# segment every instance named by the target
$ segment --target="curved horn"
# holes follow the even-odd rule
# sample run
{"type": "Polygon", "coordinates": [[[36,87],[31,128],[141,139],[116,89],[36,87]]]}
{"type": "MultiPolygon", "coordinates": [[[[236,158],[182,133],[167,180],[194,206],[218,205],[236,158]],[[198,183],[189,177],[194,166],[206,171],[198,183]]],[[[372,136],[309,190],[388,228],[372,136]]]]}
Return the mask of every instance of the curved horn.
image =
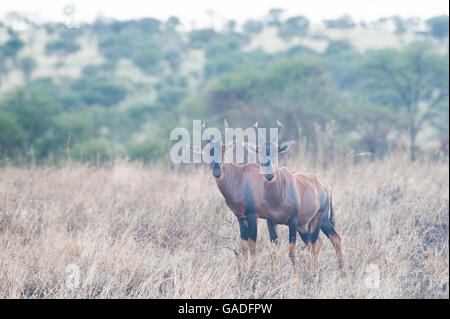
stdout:
{"type": "Polygon", "coordinates": [[[258,134],[258,122],[257,122],[253,125],[253,129],[254,129],[256,134],[258,134]]]}
{"type": "MultiPolygon", "coordinates": [[[[277,136],[276,136],[279,140],[280,133],[282,128],[284,127],[282,123],[277,120],[278,132],[277,136]]],[[[274,136],[271,141],[274,142],[276,139],[274,136]]]]}
{"type": "Polygon", "coordinates": [[[266,140],[264,135],[263,137],[260,133],[259,135],[258,125],[258,122],[256,122],[253,127],[254,130],[256,134],[257,140],[257,145],[264,143],[266,140]]]}
{"type": "Polygon", "coordinates": [[[277,120],[278,130],[278,134],[280,134],[282,128],[284,127],[282,123],[277,120]]]}

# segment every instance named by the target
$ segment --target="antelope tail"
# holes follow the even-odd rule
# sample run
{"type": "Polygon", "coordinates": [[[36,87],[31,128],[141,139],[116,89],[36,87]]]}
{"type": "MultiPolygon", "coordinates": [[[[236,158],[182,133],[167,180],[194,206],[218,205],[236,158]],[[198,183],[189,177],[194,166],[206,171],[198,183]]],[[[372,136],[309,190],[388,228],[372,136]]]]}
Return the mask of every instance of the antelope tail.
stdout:
{"type": "Polygon", "coordinates": [[[335,225],[335,218],[332,205],[332,197],[330,194],[330,203],[329,210],[330,208],[329,214],[329,218],[330,222],[334,229],[335,225]]]}

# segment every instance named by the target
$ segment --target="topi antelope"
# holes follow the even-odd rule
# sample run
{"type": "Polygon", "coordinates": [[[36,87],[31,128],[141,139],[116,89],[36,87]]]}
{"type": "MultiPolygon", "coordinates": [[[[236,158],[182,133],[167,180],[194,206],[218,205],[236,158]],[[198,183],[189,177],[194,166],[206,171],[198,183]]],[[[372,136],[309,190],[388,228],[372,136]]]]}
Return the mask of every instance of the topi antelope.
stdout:
{"type": "MultiPolygon", "coordinates": [[[[297,231],[305,244],[310,248],[312,257],[310,265],[315,265],[321,244],[319,235],[320,229],[329,238],[337,254],[340,269],[343,273],[344,264],[341,249],[341,238],[335,230],[334,216],[332,206],[332,198],[330,189],[317,175],[302,173],[292,173],[286,168],[278,168],[278,154],[286,152],[292,142],[278,144],[277,138],[266,142],[265,137],[258,133],[257,122],[254,126],[258,139],[258,145],[245,143],[246,149],[260,154],[260,159],[263,176],[263,191],[262,202],[258,206],[259,217],[267,219],[272,250],[272,270],[273,272],[276,253],[277,236],[276,225],[280,224],[289,225],[289,255],[293,268],[293,276],[297,278],[295,261],[296,251],[295,247],[297,231]]],[[[283,126],[278,121],[278,134],[283,126]]]]}
{"type": "MultiPolygon", "coordinates": [[[[256,263],[256,258],[257,218],[263,215],[261,211],[262,205],[263,179],[257,164],[250,163],[243,165],[238,165],[226,161],[225,155],[226,151],[234,146],[233,142],[228,145],[224,145],[222,141],[208,139],[206,144],[202,151],[192,150],[199,153],[205,152],[212,157],[212,161],[210,165],[214,177],[220,192],[223,196],[227,205],[237,218],[238,220],[240,232],[240,244],[243,256],[244,265],[247,265],[248,255],[249,250],[252,261],[251,269],[254,270],[256,263]],[[221,150],[221,154],[216,154],[214,153],[221,150]]],[[[206,125],[202,124],[202,136],[206,125]]],[[[225,128],[228,128],[228,123],[224,120],[225,128]]]]}

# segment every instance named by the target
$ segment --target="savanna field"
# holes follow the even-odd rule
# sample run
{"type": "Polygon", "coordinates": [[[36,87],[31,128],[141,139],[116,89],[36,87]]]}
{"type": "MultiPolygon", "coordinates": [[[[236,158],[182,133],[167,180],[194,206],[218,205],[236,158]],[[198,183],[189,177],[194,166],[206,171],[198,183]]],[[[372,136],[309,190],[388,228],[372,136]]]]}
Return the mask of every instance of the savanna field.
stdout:
{"type": "Polygon", "coordinates": [[[301,240],[297,239],[297,256],[300,279],[296,285],[291,279],[291,266],[288,256],[288,230],[286,226],[278,226],[280,244],[277,263],[278,273],[271,277],[269,237],[265,220],[258,221],[258,253],[256,274],[250,278],[244,271],[238,254],[239,230],[237,221],[226,205],[206,165],[191,165],[184,167],[171,167],[122,161],[104,165],[70,164],[55,166],[4,167],[0,169],[0,298],[449,298],[449,256],[449,173],[448,160],[421,160],[409,163],[405,154],[391,155],[381,160],[367,161],[340,160],[325,167],[292,155],[280,163],[293,170],[317,173],[332,186],[336,226],[343,239],[342,247],[348,275],[343,278],[338,270],[336,255],[329,240],[322,234],[323,243],[316,268],[309,276],[305,275],[310,254],[301,240]]]}

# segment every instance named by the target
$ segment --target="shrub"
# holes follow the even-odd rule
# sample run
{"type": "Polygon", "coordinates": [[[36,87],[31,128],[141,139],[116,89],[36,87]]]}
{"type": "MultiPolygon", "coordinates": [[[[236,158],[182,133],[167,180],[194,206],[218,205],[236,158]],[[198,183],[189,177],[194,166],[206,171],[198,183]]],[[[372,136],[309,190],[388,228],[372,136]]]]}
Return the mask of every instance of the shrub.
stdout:
{"type": "Polygon", "coordinates": [[[0,156],[11,156],[15,154],[19,151],[23,149],[26,141],[26,135],[24,131],[12,115],[5,112],[0,111],[0,156]]]}
{"type": "Polygon", "coordinates": [[[71,153],[72,158],[75,159],[80,160],[84,162],[88,161],[103,162],[110,160],[114,157],[114,153],[111,149],[111,147],[107,141],[102,139],[94,139],[86,142],[77,144],[73,149],[71,153]]]}
{"type": "Polygon", "coordinates": [[[47,44],[45,48],[46,52],[46,54],[50,55],[55,54],[59,56],[63,56],[71,54],[78,51],[81,48],[79,44],[70,39],[60,39],[47,43],[47,44]]]}
{"type": "Polygon", "coordinates": [[[159,142],[150,140],[140,143],[132,143],[126,146],[126,152],[132,160],[141,160],[145,162],[152,160],[156,160],[161,159],[167,156],[167,151],[166,147],[159,142]]]}
{"type": "Polygon", "coordinates": [[[152,74],[157,71],[157,67],[159,63],[162,58],[161,48],[155,45],[151,45],[135,53],[132,58],[133,63],[146,73],[152,74]]]}
{"type": "Polygon", "coordinates": [[[254,20],[248,20],[243,26],[244,31],[247,33],[251,34],[255,34],[260,33],[263,29],[264,26],[262,22],[254,20]]]}
{"type": "Polygon", "coordinates": [[[124,86],[120,84],[115,81],[107,79],[103,77],[88,78],[84,77],[77,80],[72,84],[72,89],[79,93],[82,99],[85,103],[89,105],[96,104],[104,106],[109,106],[117,104],[125,98],[128,91],[124,86]]]}
{"type": "Polygon", "coordinates": [[[214,39],[218,37],[218,36],[217,32],[213,29],[199,29],[201,30],[196,30],[192,31],[189,35],[190,42],[192,47],[197,48],[203,48],[210,44],[214,39]]]}
{"type": "Polygon", "coordinates": [[[18,38],[19,37],[14,36],[5,43],[4,44],[0,46],[0,56],[11,57],[15,57],[19,51],[23,48],[24,44],[25,43],[18,38]]]}

